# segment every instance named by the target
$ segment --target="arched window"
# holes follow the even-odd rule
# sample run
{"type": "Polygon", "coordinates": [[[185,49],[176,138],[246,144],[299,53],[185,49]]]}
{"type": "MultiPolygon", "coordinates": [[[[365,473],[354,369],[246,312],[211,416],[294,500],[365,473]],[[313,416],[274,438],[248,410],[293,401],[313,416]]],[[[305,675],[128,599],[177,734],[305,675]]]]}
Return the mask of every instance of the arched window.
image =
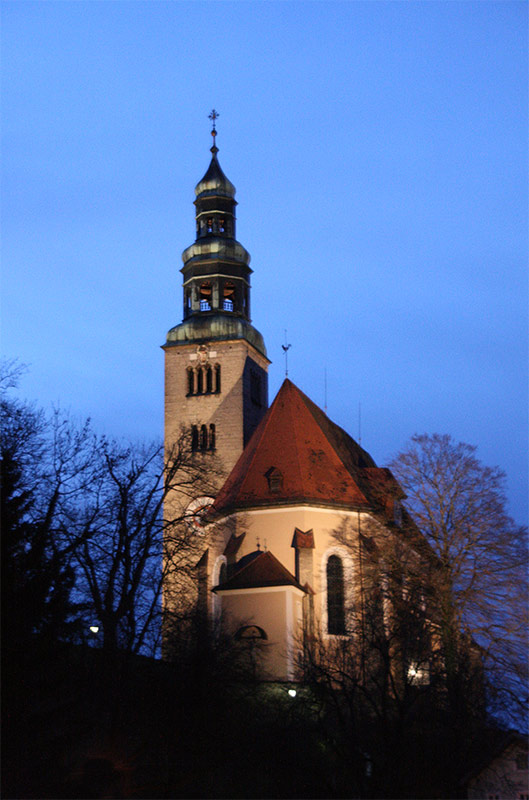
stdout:
{"type": "Polygon", "coordinates": [[[203,371],[201,367],[200,366],[197,370],[197,374],[196,393],[198,394],[202,394],[203,392],[203,371]]]}
{"type": "Polygon", "coordinates": [[[212,369],[210,365],[206,365],[206,392],[211,394],[212,390],[212,369]]]}
{"type": "Polygon", "coordinates": [[[194,372],[192,368],[188,368],[187,371],[187,385],[188,389],[187,394],[191,396],[194,392],[194,372]]]}
{"type": "Polygon", "coordinates": [[[207,428],[206,424],[201,426],[200,435],[200,449],[203,450],[207,450],[208,440],[207,428]]]}
{"type": "Polygon", "coordinates": [[[233,311],[235,307],[235,294],[236,292],[234,283],[230,281],[225,283],[223,290],[223,310],[233,311]]]}
{"type": "Polygon", "coordinates": [[[215,391],[216,393],[220,393],[221,389],[221,369],[220,364],[216,364],[215,367],[215,391]]]}
{"type": "Polygon", "coordinates": [[[191,431],[191,447],[192,451],[197,451],[199,447],[199,436],[198,427],[195,425],[193,425],[191,431]]]}
{"type": "Polygon", "coordinates": [[[209,429],[209,448],[210,450],[214,450],[216,446],[216,431],[215,424],[210,424],[209,429]]]}
{"type": "Polygon", "coordinates": [[[220,567],[218,583],[221,584],[225,582],[227,578],[227,566],[226,561],[223,561],[220,567]]]}
{"type": "Polygon", "coordinates": [[[220,218],[219,221],[219,232],[224,233],[225,231],[225,220],[222,218],[220,218]]]}
{"type": "Polygon", "coordinates": [[[327,632],[330,634],[341,635],[345,634],[344,574],[342,560],[336,555],[331,555],[328,559],[326,567],[327,587],[327,632]]]}
{"type": "Polygon", "coordinates": [[[207,221],[207,231],[208,233],[212,233],[213,231],[213,218],[208,218],[207,221]]]}

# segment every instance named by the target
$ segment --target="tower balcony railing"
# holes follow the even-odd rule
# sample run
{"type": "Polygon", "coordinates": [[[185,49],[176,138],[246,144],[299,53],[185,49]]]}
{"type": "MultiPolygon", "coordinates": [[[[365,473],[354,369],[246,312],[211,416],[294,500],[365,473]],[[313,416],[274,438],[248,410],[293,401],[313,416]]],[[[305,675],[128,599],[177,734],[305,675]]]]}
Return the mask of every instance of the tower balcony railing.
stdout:
{"type": "Polygon", "coordinates": [[[211,306],[208,300],[205,300],[201,299],[200,302],[200,311],[209,311],[211,310],[211,306]]]}
{"type": "Polygon", "coordinates": [[[234,305],[232,300],[228,299],[223,299],[223,310],[228,311],[233,311],[234,309],[234,305]]]}

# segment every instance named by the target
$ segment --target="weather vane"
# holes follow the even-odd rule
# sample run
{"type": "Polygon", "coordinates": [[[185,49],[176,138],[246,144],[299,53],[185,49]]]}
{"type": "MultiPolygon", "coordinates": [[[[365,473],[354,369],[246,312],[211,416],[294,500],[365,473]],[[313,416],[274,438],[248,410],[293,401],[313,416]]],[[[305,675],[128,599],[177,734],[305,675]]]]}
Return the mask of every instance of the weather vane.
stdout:
{"type": "Polygon", "coordinates": [[[290,349],[291,345],[292,344],[287,344],[287,331],[285,328],[285,343],[282,347],[285,357],[285,377],[288,377],[288,350],[290,349]]]}
{"type": "Polygon", "coordinates": [[[212,122],[212,129],[211,134],[213,137],[213,148],[216,148],[216,121],[219,116],[219,114],[214,108],[208,116],[208,117],[212,122]]]}

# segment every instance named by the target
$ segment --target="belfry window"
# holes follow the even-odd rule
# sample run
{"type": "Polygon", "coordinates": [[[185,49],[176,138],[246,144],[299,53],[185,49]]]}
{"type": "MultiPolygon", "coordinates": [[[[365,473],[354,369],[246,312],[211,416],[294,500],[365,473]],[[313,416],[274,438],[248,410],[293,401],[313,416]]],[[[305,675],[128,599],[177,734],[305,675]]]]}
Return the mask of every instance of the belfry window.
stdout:
{"type": "Polygon", "coordinates": [[[187,367],[186,374],[187,396],[195,396],[207,394],[220,393],[221,389],[221,369],[220,364],[212,365],[208,363],[204,366],[193,367],[187,367]]]}
{"type": "Polygon", "coordinates": [[[225,284],[223,290],[223,310],[230,311],[234,311],[235,301],[235,288],[234,284],[230,281],[225,284]]]}
{"type": "Polygon", "coordinates": [[[328,560],[326,567],[327,589],[327,632],[330,634],[341,635],[345,634],[345,614],[344,591],[344,578],[342,561],[337,555],[331,555],[328,560]]]}
{"type": "Polygon", "coordinates": [[[225,231],[225,220],[222,218],[220,218],[219,221],[219,231],[220,233],[224,233],[225,231]]]}
{"type": "Polygon", "coordinates": [[[199,447],[199,436],[198,427],[194,424],[191,429],[191,447],[192,451],[197,451],[199,447]]]}
{"type": "Polygon", "coordinates": [[[199,293],[200,311],[207,311],[211,310],[212,294],[212,288],[210,283],[202,283],[199,289],[199,293]]]}
{"type": "Polygon", "coordinates": [[[208,233],[212,233],[213,231],[213,220],[212,218],[208,218],[207,221],[207,231],[208,233]]]}
{"type": "Polygon", "coordinates": [[[210,424],[209,429],[209,448],[210,450],[214,450],[216,446],[216,429],[214,424],[210,424]]]}
{"type": "Polygon", "coordinates": [[[208,435],[207,428],[206,424],[201,426],[200,437],[200,449],[203,450],[207,450],[208,448],[208,435]]]}

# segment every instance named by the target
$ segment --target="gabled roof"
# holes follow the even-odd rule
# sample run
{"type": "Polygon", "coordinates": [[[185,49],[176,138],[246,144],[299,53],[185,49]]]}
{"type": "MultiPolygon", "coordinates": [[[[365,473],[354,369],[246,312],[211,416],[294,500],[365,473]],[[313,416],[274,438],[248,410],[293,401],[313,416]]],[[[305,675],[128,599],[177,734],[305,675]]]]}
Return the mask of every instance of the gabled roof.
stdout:
{"type": "Polygon", "coordinates": [[[335,424],[302,392],[290,380],[286,379],[271,406],[263,418],[219,493],[212,510],[223,513],[240,508],[302,503],[349,508],[369,507],[374,499],[368,497],[369,481],[360,479],[364,468],[376,468],[375,462],[345,431],[335,424]]]}
{"type": "Polygon", "coordinates": [[[270,551],[255,551],[239,561],[240,568],[227,580],[212,590],[226,590],[248,588],[261,588],[275,586],[293,586],[305,592],[307,591],[297,582],[295,578],[279,561],[270,551]]]}

